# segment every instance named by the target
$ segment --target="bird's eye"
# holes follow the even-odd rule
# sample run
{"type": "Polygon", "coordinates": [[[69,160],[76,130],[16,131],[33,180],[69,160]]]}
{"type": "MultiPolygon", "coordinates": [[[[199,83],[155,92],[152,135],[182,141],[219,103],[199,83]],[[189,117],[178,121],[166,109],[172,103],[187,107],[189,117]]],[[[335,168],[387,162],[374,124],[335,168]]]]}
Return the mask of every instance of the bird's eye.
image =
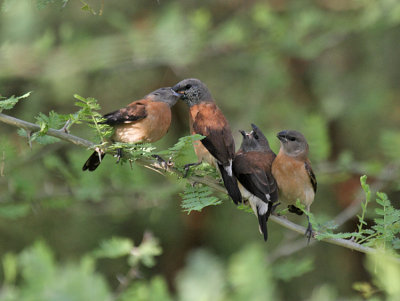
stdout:
{"type": "Polygon", "coordinates": [[[191,88],[193,86],[189,84],[188,83],[185,87],[186,90],[191,88]]]}
{"type": "Polygon", "coordinates": [[[295,137],[288,137],[288,140],[293,141],[297,140],[296,139],[295,137]]]}
{"type": "Polygon", "coordinates": [[[256,134],[254,134],[254,137],[257,141],[259,138],[260,137],[256,134]]]}

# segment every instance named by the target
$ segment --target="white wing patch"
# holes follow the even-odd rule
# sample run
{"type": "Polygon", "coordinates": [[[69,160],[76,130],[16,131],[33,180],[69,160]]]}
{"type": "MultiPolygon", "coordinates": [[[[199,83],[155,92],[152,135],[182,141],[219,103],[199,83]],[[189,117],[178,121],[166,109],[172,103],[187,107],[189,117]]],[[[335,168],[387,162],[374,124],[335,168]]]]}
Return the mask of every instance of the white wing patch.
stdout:
{"type": "Polygon", "coordinates": [[[224,166],[225,171],[227,172],[230,177],[232,177],[232,159],[229,159],[229,166],[224,166]]]}
{"type": "Polygon", "coordinates": [[[259,215],[265,215],[268,211],[269,205],[258,198],[257,199],[257,207],[259,215]]]}
{"type": "MultiPolygon", "coordinates": [[[[263,201],[251,193],[245,188],[241,185],[239,187],[243,198],[248,199],[250,205],[256,216],[259,215],[264,215],[268,212],[269,204],[263,201]]],[[[270,195],[266,194],[268,200],[270,200],[270,195]]]]}

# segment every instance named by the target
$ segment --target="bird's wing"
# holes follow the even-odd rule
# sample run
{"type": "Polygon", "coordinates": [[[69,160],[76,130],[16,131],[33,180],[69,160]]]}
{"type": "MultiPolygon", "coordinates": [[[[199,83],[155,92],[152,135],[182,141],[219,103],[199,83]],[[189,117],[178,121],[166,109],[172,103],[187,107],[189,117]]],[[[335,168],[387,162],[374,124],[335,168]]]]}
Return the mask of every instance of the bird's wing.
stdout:
{"type": "Polygon", "coordinates": [[[233,159],[235,150],[234,140],[228,123],[225,117],[216,105],[212,106],[208,106],[201,109],[195,117],[193,128],[195,132],[206,137],[200,141],[207,149],[221,164],[225,166],[230,164],[229,161],[233,159]]]}
{"type": "Polygon", "coordinates": [[[237,156],[234,161],[234,172],[239,181],[249,192],[253,194],[260,199],[265,202],[276,202],[278,198],[277,188],[277,184],[270,171],[266,171],[260,168],[255,167],[245,156],[237,156]]]}
{"type": "Polygon", "coordinates": [[[305,168],[308,175],[310,179],[310,181],[313,187],[314,193],[316,193],[317,189],[317,182],[316,177],[312,169],[311,165],[309,161],[306,161],[305,164],[305,168]]]}
{"type": "Polygon", "coordinates": [[[112,126],[115,125],[137,121],[143,119],[147,117],[146,103],[141,101],[135,101],[126,107],[110,113],[106,114],[103,117],[107,120],[104,123],[112,126]]]}

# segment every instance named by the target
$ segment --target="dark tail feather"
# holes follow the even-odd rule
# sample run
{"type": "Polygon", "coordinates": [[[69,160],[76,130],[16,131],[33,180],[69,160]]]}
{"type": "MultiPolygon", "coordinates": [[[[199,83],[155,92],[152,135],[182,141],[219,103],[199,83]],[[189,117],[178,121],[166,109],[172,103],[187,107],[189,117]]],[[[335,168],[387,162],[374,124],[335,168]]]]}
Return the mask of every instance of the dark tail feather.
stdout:
{"type": "Polygon", "coordinates": [[[257,213],[258,220],[261,232],[262,232],[264,239],[264,241],[267,241],[268,237],[267,227],[268,213],[261,215],[257,213]]]}
{"type": "Polygon", "coordinates": [[[105,153],[101,151],[100,154],[96,151],[88,158],[88,159],[83,166],[82,169],[84,171],[88,169],[89,171],[93,171],[99,166],[105,155],[105,153]]]}
{"type": "Polygon", "coordinates": [[[219,169],[224,183],[224,185],[227,190],[229,195],[232,199],[236,205],[237,205],[242,202],[242,198],[238,185],[236,177],[234,175],[230,176],[229,176],[227,172],[221,164],[218,164],[219,169]]]}

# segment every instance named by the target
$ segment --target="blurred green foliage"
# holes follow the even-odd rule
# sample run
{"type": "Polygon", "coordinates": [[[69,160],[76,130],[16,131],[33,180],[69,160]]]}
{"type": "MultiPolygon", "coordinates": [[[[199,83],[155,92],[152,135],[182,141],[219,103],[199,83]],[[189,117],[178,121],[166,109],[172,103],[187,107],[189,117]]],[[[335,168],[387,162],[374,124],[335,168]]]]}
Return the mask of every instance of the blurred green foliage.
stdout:
{"type": "MultiPolygon", "coordinates": [[[[62,127],[66,119],[77,118],[74,94],[98,100],[102,108],[99,115],[119,108],[161,86],[169,86],[186,77],[197,77],[205,82],[229,121],[238,145],[240,141],[239,129],[247,130],[253,122],[264,131],[275,152],[280,148],[274,133],[289,128],[303,131],[310,145],[310,155],[319,183],[313,214],[328,236],[351,237],[360,224],[364,239],[375,246],[398,247],[400,115],[399,89],[400,3],[392,0],[368,1],[287,0],[249,1],[134,1],[0,0],[0,110],[8,109],[7,114],[39,124],[44,135],[48,127],[62,127]],[[355,217],[339,228],[329,222],[356,198],[360,190],[358,178],[363,174],[368,174],[368,189],[386,191],[375,196],[372,190],[369,205],[361,211],[360,220],[355,217]],[[33,91],[28,99],[18,102],[12,95],[26,95],[26,91],[33,91]]],[[[207,300],[293,300],[382,300],[398,300],[399,265],[386,255],[367,256],[365,268],[363,255],[322,243],[306,246],[306,241],[272,223],[268,244],[262,244],[255,217],[235,208],[225,197],[204,192],[213,204],[217,197],[223,203],[188,215],[182,211],[180,193],[185,192],[185,183],[172,176],[164,177],[134,164],[117,166],[109,155],[95,173],[82,173],[81,167],[89,153],[65,143],[41,145],[33,142],[31,150],[26,139],[17,135],[15,129],[1,124],[0,129],[0,253],[3,264],[0,300],[207,300]],[[146,229],[150,229],[160,241],[137,245],[146,229]]],[[[173,107],[173,121],[169,133],[154,146],[161,156],[172,156],[179,167],[197,161],[189,145],[194,137],[188,137],[187,110],[182,102],[173,107]]],[[[74,134],[98,144],[102,140],[85,124],[75,123],[68,128],[74,134]]],[[[203,164],[189,172],[200,176],[216,172],[203,164]]],[[[49,137],[37,135],[36,142],[49,137]]],[[[148,146],[146,155],[156,151],[148,146]]],[[[197,185],[186,190],[202,188],[197,185]]]]}
{"type": "MultiPolygon", "coordinates": [[[[139,265],[152,266],[147,259],[160,255],[158,243],[148,232],[143,242],[136,248],[129,239],[117,238],[102,242],[100,248],[83,257],[80,263],[57,264],[49,247],[41,240],[17,255],[7,253],[3,259],[4,281],[0,296],[1,300],[148,300],[183,300],[187,301],[214,300],[281,300],[276,285],[277,280],[281,277],[287,281],[301,276],[310,270],[311,261],[306,259],[295,262],[289,260],[279,263],[279,268],[268,266],[262,244],[251,244],[231,256],[226,265],[215,255],[203,249],[196,250],[188,256],[186,267],[178,274],[175,281],[177,290],[176,299],[169,292],[164,278],[157,276],[149,280],[140,280],[139,265]],[[115,292],[111,291],[104,278],[94,270],[97,258],[115,258],[127,255],[134,260],[129,260],[130,269],[115,292]],[[15,285],[15,278],[21,273],[22,283],[19,287],[15,285]],[[292,267],[299,272],[290,273],[292,267]]],[[[354,288],[364,293],[376,294],[378,289],[387,294],[387,300],[397,300],[400,296],[398,285],[400,264],[383,253],[368,256],[367,267],[374,276],[375,289],[366,283],[357,283],[354,288]]],[[[337,300],[337,293],[333,287],[326,285],[314,288],[310,300],[337,300]]],[[[383,300],[375,296],[372,300],[383,300]]],[[[350,300],[362,300],[357,297],[350,300]]]]}

